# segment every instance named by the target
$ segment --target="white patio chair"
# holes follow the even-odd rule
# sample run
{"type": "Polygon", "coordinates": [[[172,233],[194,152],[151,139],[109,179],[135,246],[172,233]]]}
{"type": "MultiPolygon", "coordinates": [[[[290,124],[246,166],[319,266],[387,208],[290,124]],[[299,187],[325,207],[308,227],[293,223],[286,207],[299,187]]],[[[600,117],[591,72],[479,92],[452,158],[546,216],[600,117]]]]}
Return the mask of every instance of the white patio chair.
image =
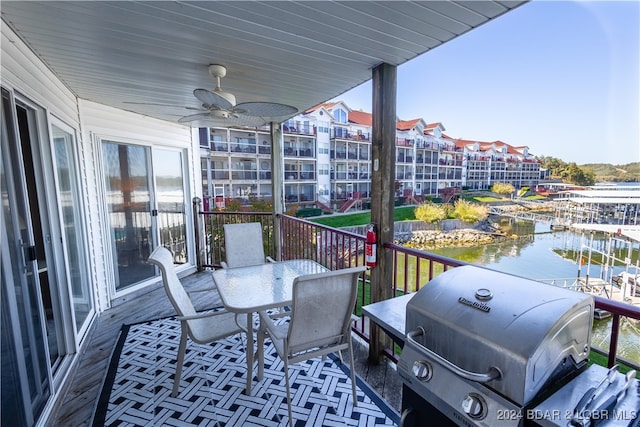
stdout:
{"type": "Polygon", "coordinates": [[[234,314],[221,309],[217,311],[197,312],[194,307],[190,297],[182,285],[175,272],[172,254],[165,247],[157,247],[148,258],[150,262],[157,265],[161,270],[164,288],[171,303],[175,309],[181,324],[181,336],[178,353],[172,396],[176,397],[178,393],[183,363],[186,351],[186,346],[188,338],[199,344],[206,344],[243,332],[234,314]]]}
{"type": "Polygon", "coordinates": [[[359,276],[367,267],[356,267],[297,277],[293,282],[291,311],[282,315],[290,315],[290,322],[282,324],[276,324],[267,312],[260,312],[260,328],[258,332],[258,380],[262,379],[264,368],[264,340],[267,335],[271,338],[277,353],[284,363],[289,422],[293,426],[288,366],[293,363],[344,350],[349,352],[349,367],[351,375],[353,405],[357,406],[355,374],[351,335],[351,316],[355,303],[357,293],[359,276]]]}
{"type": "Polygon", "coordinates": [[[262,264],[268,261],[275,262],[271,257],[265,257],[263,242],[263,232],[261,223],[257,222],[249,223],[227,224],[223,225],[224,230],[225,248],[225,261],[220,262],[223,268],[232,268],[249,266],[262,264]]]}

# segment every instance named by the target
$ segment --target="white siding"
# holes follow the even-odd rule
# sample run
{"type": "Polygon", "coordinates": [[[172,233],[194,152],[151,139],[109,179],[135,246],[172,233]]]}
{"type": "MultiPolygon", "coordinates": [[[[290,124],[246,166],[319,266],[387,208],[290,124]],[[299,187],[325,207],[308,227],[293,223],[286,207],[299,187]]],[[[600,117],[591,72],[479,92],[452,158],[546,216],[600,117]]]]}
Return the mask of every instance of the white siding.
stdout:
{"type": "Polygon", "coordinates": [[[64,122],[77,129],[78,119],[75,97],[65,86],[27,47],[10,29],[7,25],[0,25],[2,36],[0,41],[1,53],[0,70],[1,84],[10,89],[14,89],[34,102],[44,107],[64,122]]]}

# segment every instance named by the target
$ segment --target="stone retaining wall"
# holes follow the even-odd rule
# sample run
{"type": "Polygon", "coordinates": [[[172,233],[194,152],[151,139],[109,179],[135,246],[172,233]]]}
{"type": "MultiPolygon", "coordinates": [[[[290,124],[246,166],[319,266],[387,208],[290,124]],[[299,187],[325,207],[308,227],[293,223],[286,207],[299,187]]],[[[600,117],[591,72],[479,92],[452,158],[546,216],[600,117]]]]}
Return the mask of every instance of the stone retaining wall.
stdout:
{"type": "MultiPolygon", "coordinates": [[[[437,224],[429,224],[422,221],[404,221],[394,223],[394,243],[418,249],[451,246],[474,246],[491,243],[507,237],[487,220],[475,224],[471,224],[455,219],[441,221],[437,224]]],[[[366,234],[366,226],[342,227],[343,230],[362,235],[366,234]]]]}

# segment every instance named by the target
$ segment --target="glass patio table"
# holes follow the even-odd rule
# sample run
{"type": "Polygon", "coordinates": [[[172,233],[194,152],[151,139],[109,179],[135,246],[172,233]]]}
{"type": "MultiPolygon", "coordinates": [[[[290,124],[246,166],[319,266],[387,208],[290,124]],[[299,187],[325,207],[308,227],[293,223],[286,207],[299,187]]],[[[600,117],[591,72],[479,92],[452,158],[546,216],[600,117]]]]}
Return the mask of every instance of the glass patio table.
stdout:
{"type": "Polygon", "coordinates": [[[266,263],[255,266],[242,267],[217,270],[213,272],[213,278],[225,309],[238,315],[247,314],[247,350],[247,382],[245,394],[250,395],[253,377],[252,373],[254,360],[254,346],[253,337],[254,333],[253,314],[264,310],[281,308],[290,305],[292,301],[292,287],[294,279],[299,276],[330,271],[316,261],[300,259],[266,263]]]}

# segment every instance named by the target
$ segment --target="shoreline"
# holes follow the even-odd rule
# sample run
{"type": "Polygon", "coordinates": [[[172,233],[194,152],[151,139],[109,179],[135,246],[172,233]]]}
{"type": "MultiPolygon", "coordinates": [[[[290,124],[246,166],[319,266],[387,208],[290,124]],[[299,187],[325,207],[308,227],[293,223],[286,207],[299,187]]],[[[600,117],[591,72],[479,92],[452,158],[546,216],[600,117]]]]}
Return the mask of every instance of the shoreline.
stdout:
{"type": "Polygon", "coordinates": [[[494,243],[514,238],[514,236],[509,236],[488,220],[484,220],[473,226],[448,230],[416,230],[408,232],[399,232],[394,234],[394,243],[399,244],[416,249],[424,249],[444,247],[467,247],[494,243]]]}
{"type": "Polygon", "coordinates": [[[505,234],[492,233],[471,229],[460,229],[451,231],[426,231],[422,230],[411,233],[411,236],[396,236],[393,243],[416,249],[424,249],[444,247],[465,247],[496,243],[511,238],[505,234]]]}

